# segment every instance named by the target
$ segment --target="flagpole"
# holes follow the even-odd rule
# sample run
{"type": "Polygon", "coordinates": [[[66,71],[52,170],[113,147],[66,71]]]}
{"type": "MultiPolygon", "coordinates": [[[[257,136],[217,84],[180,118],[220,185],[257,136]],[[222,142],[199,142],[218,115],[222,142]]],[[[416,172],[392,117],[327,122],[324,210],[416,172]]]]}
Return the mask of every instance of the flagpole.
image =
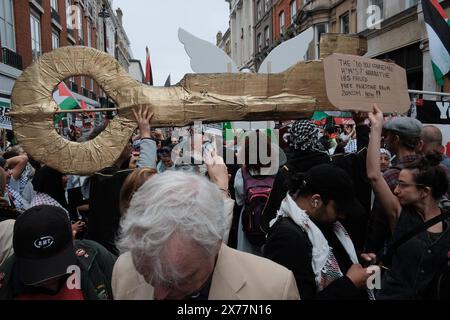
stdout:
{"type": "Polygon", "coordinates": [[[113,111],[117,111],[120,109],[116,108],[97,108],[95,109],[89,109],[88,111],[84,109],[80,109],[64,110],[58,110],[54,111],[55,114],[59,114],[64,113],[62,114],[68,113],[72,114],[73,113],[87,113],[85,112],[93,113],[104,112],[113,111]]]}
{"type": "MultiPolygon", "coordinates": [[[[437,96],[450,97],[450,93],[442,92],[423,91],[417,90],[408,90],[408,93],[413,94],[433,95],[437,96]]],[[[443,88],[442,86],[442,90],[443,92],[443,88]]]]}

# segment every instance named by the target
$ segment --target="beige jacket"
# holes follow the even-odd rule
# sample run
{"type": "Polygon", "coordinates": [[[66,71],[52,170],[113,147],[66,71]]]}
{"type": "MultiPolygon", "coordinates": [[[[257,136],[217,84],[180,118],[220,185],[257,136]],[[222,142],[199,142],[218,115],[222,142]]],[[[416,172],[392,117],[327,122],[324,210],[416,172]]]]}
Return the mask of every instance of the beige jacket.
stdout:
{"type": "Polygon", "coordinates": [[[230,229],[231,229],[233,217],[233,212],[235,201],[228,197],[225,197],[224,200],[224,210],[226,214],[226,218],[227,230],[224,236],[223,242],[226,243],[228,243],[230,229]]]}
{"type": "Polygon", "coordinates": [[[7,220],[0,222],[0,265],[2,265],[8,258],[14,254],[12,239],[13,239],[13,235],[15,220],[7,220]]]}
{"type": "MultiPolygon", "coordinates": [[[[284,267],[267,259],[235,250],[223,244],[221,247],[212,279],[209,295],[209,300],[296,300],[300,299],[294,276],[292,272],[284,267]]],[[[113,269],[112,282],[113,295],[116,300],[153,300],[153,287],[146,282],[141,275],[137,273],[132,261],[131,254],[128,252],[119,257],[113,269]]]]}

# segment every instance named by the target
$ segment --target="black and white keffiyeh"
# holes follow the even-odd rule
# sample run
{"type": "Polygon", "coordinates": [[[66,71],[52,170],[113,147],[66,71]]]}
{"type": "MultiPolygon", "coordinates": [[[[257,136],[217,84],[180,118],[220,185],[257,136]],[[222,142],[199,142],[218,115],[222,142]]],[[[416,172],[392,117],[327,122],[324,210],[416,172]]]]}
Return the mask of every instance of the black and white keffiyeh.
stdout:
{"type": "Polygon", "coordinates": [[[34,196],[30,205],[30,207],[40,206],[42,205],[46,205],[58,207],[64,210],[68,216],[70,221],[70,216],[68,211],[57,201],[49,195],[44,193],[38,192],[37,192],[35,196],[34,196]]]}
{"type": "Polygon", "coordinates": [[[289,130],[289,136],[288,138],[289,146],[295,150],[308,151],[324,151],[324,147],[319,141],[319,128],[314,124],[308,120],[300,120],[295,122],[289,130]]]}

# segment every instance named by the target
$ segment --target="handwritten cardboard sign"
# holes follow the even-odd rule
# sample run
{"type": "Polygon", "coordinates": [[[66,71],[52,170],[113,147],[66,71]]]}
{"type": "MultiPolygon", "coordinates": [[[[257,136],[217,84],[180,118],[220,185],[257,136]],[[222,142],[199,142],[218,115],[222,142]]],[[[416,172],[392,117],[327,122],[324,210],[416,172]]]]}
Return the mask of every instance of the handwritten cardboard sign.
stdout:
{"type": "Polygon", "coordinates": [[[404,113],[408,111],[410,106],[410,99],[408,93],[406,74],[404,69],[393,63],[389,63],[379,60],[350,55],[334,54],[324,59],[325,78],[327,94],[328,98],[333,105],[342,110],[371,111],[374,103],[378,105],[382,111],[389,113],[404,113]]]}

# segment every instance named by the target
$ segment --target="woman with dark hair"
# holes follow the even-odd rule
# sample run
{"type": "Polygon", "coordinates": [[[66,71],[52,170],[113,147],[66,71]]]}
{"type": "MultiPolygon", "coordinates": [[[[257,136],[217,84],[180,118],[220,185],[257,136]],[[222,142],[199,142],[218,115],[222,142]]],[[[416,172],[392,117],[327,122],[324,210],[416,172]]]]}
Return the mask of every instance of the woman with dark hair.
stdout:
{"type": "Polygon", "coordinates": [[[237,155],[238,163],[242,165],[235,175],[234,185],[236,205],[243,207],[239,218],[239,224],[237,238],[237,249],[243,251],[259,255],[261,255],[261,247],[265,241],[265,232],[268,228],[268,220],[264,217],[274,216],[282,200],[285,196],[285,190],[281,187],[284,179],[279,168],[286,163],[286,158],[283,151],[274,143],[272,143],[273,137],[269,137],[260,130],[247,132],[237,155]],[[276,204],[269,207],[269,202],[276,204]]]}
{"type": "Polygon", "coordinates": [[[68,209],[68,204],[65,195],[65,188],[67,181],[67,176],[58,171],[47,166],[43,166],[35,175],[32,181],[33,186],[36,193],[33,198],[30,207],[33,207],[43,205],[49,205],[59,207],[63,209],[67,214],[70,220],[78,222],[72,223],[72,228],[74,236],[84,229],[85,223],[81,221],[78,221],[78,217],[71,218],[68,209]]]}
{"type": "MultiPolygon", "coordinates": [[[[448,189],[448,181],[445,171],[439,165],[441,158],[436,155],[432,154],[409,165],[400,171],[397,186],[392,193],[386,181],[381,175],[380,164],[380,143],[384,119],[382,111],[374,105],[373,112],[368,115],[372,125],[367,161],[367,174],[384,210],[393,234],[391,243],[383,255],[377,259],[387,267],[382,276],[381,288],[377,294],[377,299],[424,299],[437,298],[437,279],[448,268],[450,247],[450,222],[449,207],[440,203],[448,189]]],[[[375,254],[368,254],[363,257],[369,261],[375,261],[375,254]]]]}
{"type": "Polygon", "coordinates": [[[32,181],[33,186],[36,194],[33,198],[31,203],[31,207],[41,205],[51,205],[63,208],[67,213],[68,205],[65,196],[65,186],[67,182],[67,176],[58,171],[47,166],[43,166],[37,173],[34,177],[32,181]]]}
{"type": "Polygon", "coordinates": [[[367,299],[367,293],[364,289],[370,273],[359,264],[355,248],[347,232],[338,219],[343,219],[360,210],[361,205],[355,197],[352,183],[348,175],[342,169],[330,164],[323,164],[314,167],[305,173],[298,173],[291,179],[289,193],[283,201],[275,219],[271,222],[271,226],[264,250],[264,256],[280,264],[293,271],[299,290],[302,299],[367,299]]]}

